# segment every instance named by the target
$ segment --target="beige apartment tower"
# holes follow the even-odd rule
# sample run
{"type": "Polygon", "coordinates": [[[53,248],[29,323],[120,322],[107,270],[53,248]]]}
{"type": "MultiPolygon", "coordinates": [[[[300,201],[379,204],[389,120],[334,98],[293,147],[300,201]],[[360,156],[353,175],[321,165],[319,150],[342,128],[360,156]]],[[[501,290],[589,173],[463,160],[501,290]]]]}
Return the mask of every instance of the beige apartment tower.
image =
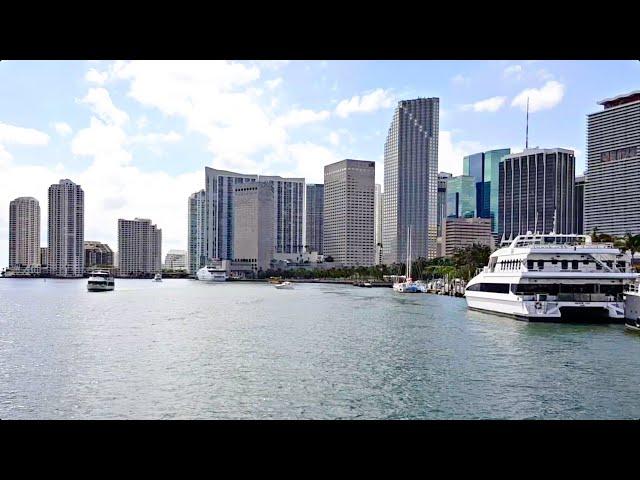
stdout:
{"type": "Polygon", "coordinates": [[[9,268],[30,271],[38,271],[41,265],[40,252],[40,208],[39,203],[35,198],[29,197],[20,197],[10,202],[9,229],[9,268]]]}
{"type": "Polygon", "coordinates": [[[76,278],[83,276],[85,255],[84,248],[84,193],[81,187],[68,179],[63,179],[57,184],[50,185],[48,193],[48,222],[49,272],[51,276],[76,278]]]}
{"type": "Polygon", "coordinates": [[[137,218],[133,220],[118,219],[118,267],[120,276],[129,277],[147,277],[160,272],[162,267],[161,260],[162,231],[148,219],[137,218]]]}
{"type": "Polygon", "coordinates": [[[274,185],[270,182],[252,182],[235,185],[233,192],[233,203],[234,207],[233,214],[233,243],[234,261],[250,263],[254,272],[269,269],[275,252],[275,245],[273,232],[274,228],[274,185]]]}
{"type": "Polygon", "coordinates": [[[369,161],[347,159],[324,167],[324,193],[323,250],[325,257],[330,256],[337,262],[349,267],[356,266],[372,266],[375,262],[375,199],[375,162],[369,161]]]}

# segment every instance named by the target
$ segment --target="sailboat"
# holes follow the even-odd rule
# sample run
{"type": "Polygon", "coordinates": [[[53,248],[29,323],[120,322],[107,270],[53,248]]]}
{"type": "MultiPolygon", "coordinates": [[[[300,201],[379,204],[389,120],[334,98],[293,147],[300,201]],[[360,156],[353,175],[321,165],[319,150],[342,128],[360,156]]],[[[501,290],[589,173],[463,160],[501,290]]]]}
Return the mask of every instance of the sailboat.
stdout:
{"type": "Polygon", "coordinates": [[[408,227],[407,246],[406,273],[404,282],[397,282],[393,284],[393,290],[400,293],[418,293],[421,291],[418,285],[412,281],[411,274],[411,226],[408,227]]]}

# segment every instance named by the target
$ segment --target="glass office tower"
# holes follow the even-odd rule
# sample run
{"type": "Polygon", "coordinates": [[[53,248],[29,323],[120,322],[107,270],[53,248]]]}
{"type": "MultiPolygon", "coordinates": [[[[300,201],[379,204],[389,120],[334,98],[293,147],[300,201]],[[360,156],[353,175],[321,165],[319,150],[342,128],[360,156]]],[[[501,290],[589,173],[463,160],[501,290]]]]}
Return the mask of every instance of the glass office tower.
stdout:
{"type": "Polygon", "coordinates": [[[471,218],[476,217],[476,181],[475,177],[467,175],[460,175],[462,176],[453,177],[447,180],[446,195],[447,200],[446,215],[449,218],[471,218]]]}

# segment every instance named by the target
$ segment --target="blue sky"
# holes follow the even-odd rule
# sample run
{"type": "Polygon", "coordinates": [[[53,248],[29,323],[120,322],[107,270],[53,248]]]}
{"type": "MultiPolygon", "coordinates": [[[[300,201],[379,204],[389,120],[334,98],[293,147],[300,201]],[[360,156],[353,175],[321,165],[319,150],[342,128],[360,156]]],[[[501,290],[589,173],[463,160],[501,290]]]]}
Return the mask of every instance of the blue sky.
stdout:
{"type": "Polygon", "coordinates": [[[117,249],[117,218],[149,217],[163,229],[163,253],[172,248],[186,249],[186,196],[204,187],[204,165],[244,172],[305,177],[308,182],[322,182],[323,165],[345,158],[376,160],[377,181],[382,183],[384,138],[397,100],[430,96],[441,98],[439,170],[461,174],[463,155],[492,148],[509,147],[520,151],[524,145],[525,117],[523,105],[530,96],[530,146],[575,148],[579,172],[584,166],[587,114],[600,109],[597,100],[640,88],[640,61],[298,61],[214,62],[184,61],[150,62],[73,61],[1,61],[0,66],[0,266],[8,264],[8,204],[16,196],[33,196],[40,200],[42,212],[41,245],[46,246],[47,186],[67,177],[84,186],[86,199],[85,239],[106,241],[117,249]]]}

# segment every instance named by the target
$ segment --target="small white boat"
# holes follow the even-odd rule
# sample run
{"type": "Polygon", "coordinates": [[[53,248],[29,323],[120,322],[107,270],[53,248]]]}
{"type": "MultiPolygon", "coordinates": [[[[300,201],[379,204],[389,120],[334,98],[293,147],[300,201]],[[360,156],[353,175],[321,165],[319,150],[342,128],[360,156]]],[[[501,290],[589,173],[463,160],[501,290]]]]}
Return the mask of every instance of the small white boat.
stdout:
{"type": "Polygon", "coordinates": [[[161,282],[162,281],[162,277],[161,273],[156,273],[153,280],[157,282],[161,282]]]}
{"type": "Polygon", "coordinates": [[[372,286],[372,284],[368,282],[364,282],[363,287],[371,288],[372,286]]]}
{"type": "Polygon", "coordinates": [[[627,320],[625,324],[625,328],[630,331],[638,333],[640,333],[640,323],[637,319],[634,323],[630,323],[633,321],[627,320]]]}
{"type": "Polygon", "coordinates": [[[407,242],[407,250],[406,267],[405,282],[397,282],[393,284],[393,290],[400,293],[417,293],[421,292],[421,291],[416,283],[412,281],[411,274],[411,226],[408,227],[407,242]]]}
{"type": "Polygon", "coordinates": [[[288,281],[284,281],[284,282],[277,284],[276,284],[273,286],[277,289],[292,289],[294,288],[292,283],[288,281]]]}
{"type": "Polygon", "coordinates": [[[109,272],[103,271],[93,271],[88,280],[87,287],[88,291],[92,292],[103,291],[110,291],[114,290],[115,286],[114,278],[109,272]]]}

